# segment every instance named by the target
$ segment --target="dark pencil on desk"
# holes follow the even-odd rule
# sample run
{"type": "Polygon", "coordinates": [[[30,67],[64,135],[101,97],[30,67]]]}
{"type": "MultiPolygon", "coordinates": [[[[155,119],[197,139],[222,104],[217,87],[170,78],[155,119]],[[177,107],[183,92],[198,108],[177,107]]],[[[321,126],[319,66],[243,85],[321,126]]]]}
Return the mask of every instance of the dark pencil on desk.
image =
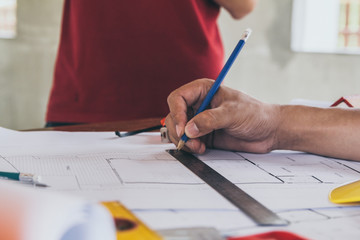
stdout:
{"type": "MultiPolygon", "coordinates": [[[[251,29],[246,29],[242,37],[239,41],[229,58],[225,64],[219,75],[212,86],[202,103],[196,113],[195,116],[200,113],[204,111],[208,106],[221,84],[227,73],[247,40],[251,33],[251,29]]],[[[182,149],[188,139],[187,135],[184,133],[179,142],[176,149],[180,150],[182,149]]]]}
{"type": "Polygon", "coordinates": [[[154,126],[146,128],[133,131],[124,132],[116,131],[115,130],[115,134],[120,137],[125,137],[135,135],[140,133],[147,132],[160,129],[163,126],[161,125],[158,125],[154,126]]]}

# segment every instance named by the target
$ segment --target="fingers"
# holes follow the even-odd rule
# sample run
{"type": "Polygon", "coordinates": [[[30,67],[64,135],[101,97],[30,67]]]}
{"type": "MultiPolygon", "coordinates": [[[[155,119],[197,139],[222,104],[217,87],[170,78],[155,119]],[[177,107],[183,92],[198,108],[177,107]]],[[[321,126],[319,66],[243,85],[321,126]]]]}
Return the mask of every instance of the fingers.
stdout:
{"type": "MultiPolygon", "coordinates": [[[[189,139],[183,149],[184,150],[190,152],[197,153],[201,154],[205,152],[206,148],[205,143],[201,142],[200,139],[189,139]]],[[[177,135],[176,130],[175,124],[170,114],[166,117],[165,123],[167,127],[168,128],[170,141],[177,145],[181,136],[177,135]]]]}
{"type": "Polygon", "coordinates": [[[226,109],[221,107],[216,108],[217,104],[221,104],[226,90],[219,90],[214,100],[214,109],[204,111],[196,116],[187,124],[191,108],[197,109],[200,105],[213,84],[214,80],[204,79],[200,79],[187,84],[172,92],[168,98],[168,104],[170,109],[170,113],[166,119],[166,126],[168,127],[170,139],[173,143],[177,145],[181,136],[184,134],[186,125],[186,135],[191,138],[185,145],[184,150],[199,153],[205,152],[206,146],[205,142],[197,138],[208,134],[214,130],[222,128],[227,125],[227,121],[223,116],[226,109]]]}
{"type": "Polygon", "coordinates": [[[276,131],[279,124],[279,110],[277,106],[270,104],[265,104],[258,100],[239,91],[224,86],[220,87],[211,102],[210,108],[200,113],[187,122],[190,117],[186,116],[192,111],[197,109],[213,84],[213,81],[202,79],[190,83],[174,91],[168,98],[170,113],[167,119],[167,124],[172,141],[177,144],[184,131],[189,138],[185,146],[184,150],[199,153],[203,153],[207,147],[234,150],[243,150],[262,153],[270,151],[276,143],[276,131]]]}
{"type": "Polygon", "coordinates": [[[174,124],[176,130],[176,134],[179,138],[184,133],[184,129],[185,125],[188,120],[188,108],[194,106],[199,105],[213,83],[213,81],[208,79],[201,79],[192,82],[181,87],[174,91],[169,95],[167,99],[170,111],[170,115],[174,124]]]}
{"type": "Polygon", "coordinates": [[[185,131],[186,135],[190,138],[197,138],[203,136],[212,132],[216,130],[225,128],[230,125],[233,118],[233,114],[225,114],[226,109],[220,106],[220,107],[212,109],[206,110],[204,112],[200,113],[194,117],[186,124],[185,131]]]}
{"type": "Polygon", "coordinates": [[[190,152],[197,153],[197,154],[201,154],[205,152],[206,148],[205,143],[201,141],[199,140],[201,139],[189,139],[186,143],[183,150],[190,152]]]}

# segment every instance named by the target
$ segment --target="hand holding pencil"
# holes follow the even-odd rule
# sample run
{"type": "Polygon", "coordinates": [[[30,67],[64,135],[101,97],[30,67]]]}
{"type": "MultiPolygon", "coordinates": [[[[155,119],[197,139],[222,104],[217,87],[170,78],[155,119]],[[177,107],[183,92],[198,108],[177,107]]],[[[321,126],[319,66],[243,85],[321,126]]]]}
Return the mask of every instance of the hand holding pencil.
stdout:
{"type": "Polygon", "coordinates": [[[166,119],[166,125],[168,129],[170,139],[176,146],[184,132],[189,138],[183,150],[203,154],[207,148],[213,148],[229,150],[263,153],[270,151],[276,144],[275,134],[278,126],[279,106],[263,103],[239,91],[223,86],[220,87],[211,102],[209,108],[193,117],[188,122],[188,115],[192,108],[196,110],[215,81],[208,79],[199,79],[183,86],[174,91],[169,95],[168,100],[170,111],[166,119]]]}
{"type": "Polygon", "coordinates": [[[236,90],[220,85],[230,67],[238,53],[244,43],[243,39],[247,39],[248,35],[246,32],[244,38],[240,41],[215,82],[210,79],[201,79],[194,81],[179,88],[172,92],[168,98],[168,102],[170,110],[165,123],[168,129],[170,140],[181,149],[183,145],[185,150],[196,153],[204,153],[207,148],[215,148],[220,149],[263,153],[271,151],[276,145],[276,131],[279,125],[279,105],[267,104],[236,90]],[[191,115],[193,111],[197,114],[191,115]],[[186,142],[185,146],[182,144],[186,142]]]}
{"type": "MultiPolygon", "coordinates": [[[[240,52],[247,40],[251,33],[251,29],[247,29],[238,43],[227,61],[224,66],[216,80],[208,92],[206,96],[203,100],[200,106],[197,110],[195,116],[200,113],[204,111],[209,105],[214,96],[218,90],[227,73],[230,69],[236,58],[240,52]]],[[[188,139],[188,136],[184,133],[181,138],[176,149],[181,150],[188,139]]]]}
{"type": "Polygon", "coordinates": [[[171,93],[168,98],[168,103],[170,111],[165,121],[168,131],[170,140],[182,149],[181,139],[185,143],[184,150],[196,153],[204,153],[207,148],[213,148],[236,151],[259,153],[264,153],[280,149],[300,151],[337,158],[360,161],[359,142],[359,123],[360,111],[356,109],[330,108],[320,108],[298,105],[290,105],[268,104],[260,101],[239,91],[218,84],[224,78],[219,78],[215,81],[208,79],[202,79],[194,81],[179,88],[171,93]],[[210,102],[206,102],[210,95],[210,102]]]}

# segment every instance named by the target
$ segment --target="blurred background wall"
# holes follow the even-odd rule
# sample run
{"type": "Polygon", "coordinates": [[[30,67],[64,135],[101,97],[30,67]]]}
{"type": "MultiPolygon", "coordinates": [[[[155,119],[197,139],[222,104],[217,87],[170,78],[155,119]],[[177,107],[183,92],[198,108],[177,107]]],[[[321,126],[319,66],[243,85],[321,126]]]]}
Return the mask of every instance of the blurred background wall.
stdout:
{"type": "MultiPolygon", "coordinates": [[[[225,82],[226,85],[236,88],[267,102],[276,103],[288,103],[293,99],[301,98],[305,99],[332,102],[343,95],[360,94],[360,55],[331,54],[323,53],[300,53],[291,51],[290,47],[291,39],[291,26],[292,0],[257,0],[258,4],[253,13],[240,22],[233,22],[227,13],[222,14],[220,22],[227,54],[231,51],[243,29],[250,26],[254,32],[247,43],[225,82]]],[[[321,12],[318,17],[321,18],[321,12]]],[[[321,34],[321,28],[318,33],[321,34]]]]}
{"type": "Polygon", "coordinates": [[[59,31],[63,0],[18,0],[17,5],[17,35],[15,39],[0,39],[0,126],[15,129],[39,128],[44,125],[44,118],[48,95],[50,89],[59,35],[59,31]]]}
{"type": "MultiPolygon", "coordinates": [[[[246,27],[252,28],[253,33],[225,80],[223,84],[245,92],[262,100],[273,103],[288,103],[293,99],[301,98],[306,99],[332,102],[341,96],[360,93],[360,55],[350,55],[315,53],[300,53],[291,51],[290,46],[291,37],[290,33],[291,25],[292,0],[258,0],[257,6],[254,12],[241,21],[234,21],[227,12],[222,11],[219,21],[227,58],[246,27]]],[[[43,126],[46,107],[51,84],[54,64],[58,43],[63,0],[18,0],[17,13],[18,19],[16,39],[0,39],[0,126],[15,129],[21,129],[38,128],[43,126]]]]}

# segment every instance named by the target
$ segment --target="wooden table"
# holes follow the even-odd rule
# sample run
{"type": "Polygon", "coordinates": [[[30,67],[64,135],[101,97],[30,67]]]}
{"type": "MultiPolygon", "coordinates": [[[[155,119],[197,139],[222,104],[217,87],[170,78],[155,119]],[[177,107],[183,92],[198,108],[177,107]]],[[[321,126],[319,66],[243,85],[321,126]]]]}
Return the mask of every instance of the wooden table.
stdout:
{"type": "Polygon", "coordinates": [[[43,128],[27,130],[25,131],[45,131],[49,130],[56,131],[108,131],[132,131],[150,127],[160,125],[161,117],[157,118],[151,118],[135,120],[120,121],[108,122],[97,123],[81,124],[66,126],[55,127],[43,128]]]}

